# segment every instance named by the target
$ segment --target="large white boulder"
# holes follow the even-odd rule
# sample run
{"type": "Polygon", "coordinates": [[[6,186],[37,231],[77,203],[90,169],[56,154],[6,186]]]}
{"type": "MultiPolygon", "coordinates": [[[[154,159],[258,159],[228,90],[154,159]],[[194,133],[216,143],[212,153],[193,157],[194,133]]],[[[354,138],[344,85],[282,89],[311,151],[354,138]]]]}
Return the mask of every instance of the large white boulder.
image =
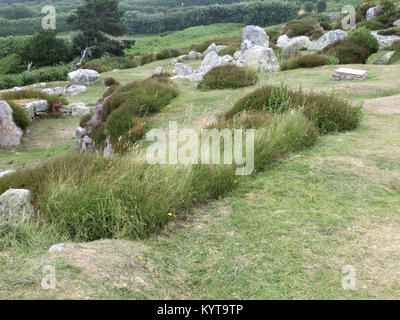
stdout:
{"type": "Polygon", "coordinates": [[[347,33],[342,30],[338,29],[336,30],[328,31],[328,32],[321,36],[318,40],[312,41],[310,42],[309,49],[311,50],[320,51],[322,50],[329,45],[337,41],[346,37],[347,33]]]}
{"type": "Polygon", "coordinates": [[[78,70],[68,73],[68,79],[71,84],[87,85],[91,85],[99,81],[100,80],[100,76],[98,72],[94,70],[88,69],[78,69],[78,70]]]}
{"type": "Polygon", "coordinates": [[[23,131],[14,123],[12,113],[13,115],[13,111],[9,105],[6,101],[2,100],[0,103],[0,147],[10,147],[19,145],[21,141],[23,135],[23,131]]]}
{"type": "Polygon", "coordinates": [[[72,103],[68,105],[64,106],[59,111],[68,115],[72,115],[74,117],[81,117],[83,116],[91,113],[91,109],[90,108],[86,103],[80,102],[75,102],[77,103],[72,103]]]}
{"type": "Polygon", "coordinates": [[[30,218],[34,213],[34,208],[30,201],[30,194],[29,190],[21,189],[9,189],[0,196],[0,225],[13,224],[17,224],[25,220],[30,218]]]}
{"type": "Polygon", "coordinates": [[[379,65],[384,65],[388,64],[393,56],[396,52],[397,51],[389,51],[374,62],[374,64],[379,65]]]}
{"type": "Polygon", "coordinates": [[[43,93],[49,94],[52,95],[58,95],[63,94],[65,93],[65,89],[61,87],[57,87],[53,88],[46,88],[40,91],[43,93]]]}
{"type": "Polygon", "coordinates": [[[241,45],[241,52],[243,53],[247,50],[254,47],[264,47],[268,48],[269,46],[269,38],[265,31],[265,30],[258,26],[250,25],[244,28],[241,45]]]}
{"type": "Polygon", "coordinates": [[[278,38],[277,42],[277,46],[286,49],[302,50],[306,50],[310,47],[311,43],[310,39],[306,36],[302,36],[289,38],[287,35],[283,35],[278,38]]]}
{"type": "Polygon", "coordinates": [[[277,58],[271,48],[261,47],[252,47],[244,52],[241,58],[242,58],[244,66],[247,66],[255,69],[262,73],[266,73],[275,72],[279,70],[279,63],[277,58]]]}

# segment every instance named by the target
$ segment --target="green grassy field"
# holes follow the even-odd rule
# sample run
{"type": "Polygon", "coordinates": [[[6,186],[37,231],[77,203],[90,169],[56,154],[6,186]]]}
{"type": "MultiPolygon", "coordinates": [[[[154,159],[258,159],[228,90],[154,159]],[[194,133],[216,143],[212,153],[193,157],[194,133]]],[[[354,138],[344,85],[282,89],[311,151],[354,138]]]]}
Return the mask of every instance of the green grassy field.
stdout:
{"type": "MultiPolygon", "coordinates": [[[[326,66],[310,70],[302,69],[261,76],[257,85],[287,83],[294,88],[301,86],[304,90],[335,90],[337,95],[357,101],[364,101],[365,113],[361,126],[355,130],[321,137],[312,149],[287,157],[271,169],[252,178],[239,179],[239,187],[226,197],[198,208],[191,216],[173,217],[164,231],[142,241],[104,240],[75,245],[58,253],[47,253],[48,247],[62,239],[52,237],[51,230],[38,234],[26,244],[16,244],[0,253],[0,298],[25,298],[68,299],[72,298],[195,299],[332,299],[397,298],[400,284],[396,276],[399,265],[398,255],[400,222],[398,218],[400,183],[399,146],[399,118],[400,70],[395,66],[354,65],[369,70],[369,80],[361,82],[333,82],[330,75],[335,66],[326,66]],[[356,270],[356,291],[344,290],[341,285],[342,268],[350,263],[356,270]],[[47,290],[41,288],[42,266],[55,266],[57,289],[47,290]]],[[[170,120],[177,120],[180,125],[197,128],[205,127],[219,114],[231,107],[236,100],[254,88],[202,91],[196,89],[188,81],[177,81],[180,94],[173,102],[172,106],[150,119],[152,126],[165,127],[170,120]]],[[[169,72],[172,67],[169,59],[112,74],[123,83],[149,76],[157,66],[162,65],[169,72]]],[[[58,119],[39,122],[30,129],[50,145],[55,136],[45,137],[44,132],[50,127],[57,131],[75,126],[75,119],[58,119]]],[[[31,150],[19,157],[11,152],[0,161],[5,168],[6,159],[13,159],[15,167],[22,167],[35,162],[34,151],[45,152],[33,143],[21,146],[31,150]]],[[[93,104],[102,91],[101,84],[96,84],[84,94],[73,98],[93,104]]],[[[73,149],[73,133],[58,141],[65,141],[65,149],[56,151],[62,153],[73,149]]],[[[45,159],[46,153],[39,154],[38,158],[45,159]]]]}

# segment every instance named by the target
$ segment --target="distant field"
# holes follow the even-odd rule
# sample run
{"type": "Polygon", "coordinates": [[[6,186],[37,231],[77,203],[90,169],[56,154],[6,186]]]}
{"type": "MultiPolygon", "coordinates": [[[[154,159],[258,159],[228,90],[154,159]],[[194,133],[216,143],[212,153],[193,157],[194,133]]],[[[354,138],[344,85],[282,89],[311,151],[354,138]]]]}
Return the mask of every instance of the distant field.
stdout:
{"type": "Polygon", "coordinates": [[[141,55],[150,52],[157,51],[164,48],[173,49],[179,49],[188,47],[194,44],[202,43],[203,42],[220,38],[226,38],[230,39],[235,38],[241,38],[243,31],[243,24],[238,24],[228,23],[226,24],[218,24],[203,26],[192,27],[181,31],[172,32],[165,35],[144,35],[129,37],[136,40],[135,45],[129,50],[126,52],[132,55],[141,55]]]}

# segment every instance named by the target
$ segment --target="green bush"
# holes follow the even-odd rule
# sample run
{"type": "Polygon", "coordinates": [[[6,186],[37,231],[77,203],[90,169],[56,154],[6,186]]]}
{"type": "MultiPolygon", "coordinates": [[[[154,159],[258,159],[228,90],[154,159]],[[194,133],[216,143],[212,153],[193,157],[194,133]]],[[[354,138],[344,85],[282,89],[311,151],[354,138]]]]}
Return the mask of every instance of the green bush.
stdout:
{"type": "Polygon", "coordinates": [[[8,91],[1,94],[1,98],[8,101],[12,100],[33,99],[40,99],[48,101],[50,111],[55,111],[62,105],[68,104],[68,101],[66,97],[59,95],[52,95],[48,94],[35,90],[27,89],[17,91],[8,91]]]}
{"type": "Polygon", "coordinates": [[[300,68],[311,68],[324,65],[331,64],[332,60],[328,57],[324,55],[318,54],[305,54],[307,55],[295,56],[291,57],[285,60],[281,61],[280,66],[281,71],[290,70],[300,68]]]}
{"type": "Polygon", "coordinates": [[[120,85],[120,83],[118,81],[111,77],[106,77],[104,80],[104,84],[107,88],[108,87],[115,85],[120,85]]]}
{"type": "Polygon", "coordinates": [[[98,150],[102,150],[106,145],[106,137],[105,130],[104,126],[100,125],[99,126],[95,126],[90,128],[89,137],[93,140],[94,144],[94,148],[98,150]]]}
{"type": "Polygon", "coordinates": [[[235,52],[238,51],[240,51],[240,48],[241,44],[239,43],[235,43],[231,44],[224,49],[219,52],[219,56],[222,56],[229,55],[233,57],[235,52]]]}
{"type": "Polygon", "coordinates": [[[19,55],[15,54],[11,54],[0,60],[0,74],[5,75],[5,74],[18,73],[24,70],[25,68],[21,59],[19,55]]]}
{"type": "Polygon", "coordinates": [[[142,139],[146,131],[145,128],[145,122],[132,114],[131,110],[128,105],[123,105],[112,113],[107,120],[106,129],[112,145],[114,149],[118,154],[125,151],[135,143],[141,139],[142,139]]]}
{"type": "Polygon", "coordinates": [[[396,51],[400,51],[400,40],[393,42],[392,47],[391,45],[391,50],[396,51]]]}
{"type": "Polygon", "coordinates": [[[283,33],[287,34],[289,38],[290,37],[299,36],[307,34],[311,32],[315,29],[319,27],[319,23],[316,21],[312,19],[304,19],[302,20],[293,20],[289,22],[288,22],[283,31],[283,33]]]}
{"type": "Polygon", "coordinates": [[[108,88],[107,89],[103,94],[103,98],[104,98],[111,95],[115,90],[119,88],[120,85],[116,84],[116,85],[111,86],[108,88]]]}
{"type": "Polygon", "coordinates": [[[59,65],[57,66],[46,67],[38,69],[34,69],[29,72],[25,71],[21,73],[17,74],[12,74],[2,75],[0,78],[0,89],[7,89],[11,88],[15,86],[24,86],[40,82],[63,81],[67,80],[67,74],[72,71],[71,67],[67,65],[59,65]]]}
{"type": "Polygon", "coordinates": [[[177,96],[178,93],[174,86],[164,81],[159,81],[152,79],[148,79],[141,81],[137,81],[118,87],[106,102],[105,105],[105,113],[107,117],[110,113],[123,105],[128,105],[133,116],[141,117],[155,113],[160,111],[161,108],[169,104],[172,99],[177,96]]]}
{"type": "Polygon", "coordinates": [[[92,115],[91,114],[87,114],[82,117],[81,118],[79,124],[80,127],[85,127],[86,123],[92,118],[92,115]]]}
{"type": "Polygon", "coordinates": [[[377,40],[370,32],[366,27],[362,27],[348,32],[348,38],[367,48],[369,50],[370,54],[376,53],[377,52],[379,48],[379,44],[377,40]]]}
{"type": "Polygon", "coordinates": [[[24,130],[25,129],[29,126],[30,122],[29,116],[25,110],[17,104],[9,100],[7,101],[13,111],[13,115],[12,113],[14,123],[19,127],[24,130]]]}
{"type": "Polygon", "coordinates": [[[161,60],[173,57],[176,57],[180,55],[180,51],[178,50],[166,49],[162,49],[162,50],[156,53],[155,56],[155,60],[161,60]]]}
{"type": "Polygon", "coordinates": [[[357,7],[356,12],[356,22],[359,22],[366,19],[366,13],[368,9],[375,6],[375,4],[373,1],[369,0],[365,0],[357,7]]]}
{"type": "Polygon", "coordinates": [[[304,5],[304,9],[307,13],[311,13],[314,10],[315,6],[313,2],[307,1],[309,2],[305,2],[304,5]]]}
{"type": "Polygon", "coordinates": [[[390,28],[378,31],[378,34],[381,35],[395,35],[400,36],[400,27],[394,27],[390,28]]]}
{"type": "Polygon", "coordinates": [[[237,88],[246,87],[255,84],[257,80],[257,76],[255,72],[244,69],[239,67],[235,65],[227,65],[214,68],[205,75],[202,80],[197,87],[204,89],[214,89],[233,88],[237,88]]]}
{"type": "Polygon", "coordinates": [[[282,85],[280,87],[266,86],[256,90],[242,98],[228,111],[225,114],[225,120],[231,119],[237,113],[246,111],[249,112],[257,111],[276,112],[281,113],[291,109],[295,109],[299,110],[305,115],[319,128],[322,133],[326,133],[332,131],[348,130],[356,127],[359,123],[361,110],[360,106],[351,106],[349,102],[335,97],[330,94],[322,93],[311,93],[307,94],[301,91],[293,91],[282,85]]]}
{"type": "Polygon", "coordinates": [[[140,61],[140,65],[143,65],[147,64],[156,60],[155,54],[153,53],[147,53],[149,54],[144,54],[146,55],[141,56],[140,61]]]}
{"type": "Polygon", "coordinates": [[[334,43],[324,48],[322,52],[327,55],[335,57],[339,60],[340,64],[365,64],[367,60],[370,53],[368,49],[361,45],[357,42],[351,39],[346,39],[346,38],[337,41],[334,43]]]}
{"type": "Polygon", "coordinates": [[[317,11],[318,12],[320,13],[326,11],[327,7],[327,4],[325,0],[318,0],[316,5],[317,11]]]}
{"type": "Polygon", "coordinates": [[[81,67],[84,69],[90,69],[95,70],[100,73],[110,71],[116,69],[124,69],[135,68],[139,65],[139,61],[134,57],[130,56],[126,56],[120,57],[105,57],[97,59],[92,60],[81,67]]]}

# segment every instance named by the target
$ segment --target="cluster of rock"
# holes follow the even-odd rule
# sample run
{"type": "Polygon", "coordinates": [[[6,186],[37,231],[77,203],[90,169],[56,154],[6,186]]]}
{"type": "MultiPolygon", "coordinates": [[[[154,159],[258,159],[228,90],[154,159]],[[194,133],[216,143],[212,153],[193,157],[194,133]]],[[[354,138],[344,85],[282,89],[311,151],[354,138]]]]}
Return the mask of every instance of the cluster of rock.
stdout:
{"type": "Polygon", "coordinates": [[[240,67],[249,66],[261,72],[274,72],[279,70],[279,63],[273,51],[269,46],[269,37],[261,27],[251,25],[244,28],[240,51],[236,51],[233,57],[229,55],[219,56],[219,52],[227,46],[212,44],[202,53],[192,51],[187,55],[181,56],[173,60],[174,67],[172,80],[185,78],[193,82],[198,82],[202,80],[203,76],[215,67],[222,66],[229,64],[234,64],[240,67]],[[181,61],[199,59],[204,58],[201,64],[195,71],[191,66],[187,65],[181,61]]]}
{"type": "Polygon", "coordinates": [[[72,96],[77,95],[83,93],[87,91],[87,86],[91,85],[101,80],[100,74],[97,71],[88,69],[78,69],[78,70],[68,73],[68,79],[70,84],[65,87],[46,88],[40,91],[44,93],[52,95],[59,95],[72,96]]]}
{"type": "Polygon", "coordinates": [[[366,80],[368,76],[368,72],[365,70],[354,69],[348,68],[340,68],[333,71],[332,76],[333,80],[337,81],[346,80],[366,80]]]}
{"type": "Polygon", "coordinates": [[[347,33],[342,30],[338,29],[336,30],[328,31],[317,40],[311,41],[309,37],[305,36],[301,36],[289,38],[287,35],[283,35],[278,38],[277,42],[277,46],[286,50],[307,50],[320,51],[329,45],[337,41],[346,37],[347,33]]]}
{"type": "Polygon", "coordinates": [[[22,137],[23,133],[22,129],[17,126],[14,122],[13,117],[13,110],[6,101],[2,100],[0,102],[0,147],[10,147],[19,145],[22,137]]]}

